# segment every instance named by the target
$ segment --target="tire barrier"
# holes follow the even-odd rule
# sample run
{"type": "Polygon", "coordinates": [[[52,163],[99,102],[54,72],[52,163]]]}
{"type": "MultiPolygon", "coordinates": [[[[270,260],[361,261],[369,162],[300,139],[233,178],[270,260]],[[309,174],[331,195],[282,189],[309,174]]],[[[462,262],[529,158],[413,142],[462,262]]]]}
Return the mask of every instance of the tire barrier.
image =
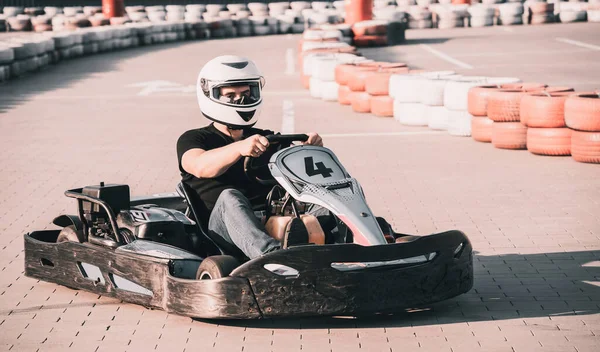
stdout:
{"type": "Polygon", "coordinates": [[[370,107],[371,111],[375,116],[384,117],[394,117],[394,101],[392,97],[387,96],[370,96],[370,107]]]}
{"type": "Polygon", "coordinates": [[[491,141],[494,147],[502,149],[526,149],[527,145],[527,128],[518,122],[498,122],[494,121],[492,128],[492,137],[491,141]]]}
{"type": "Polygon", "coordinates": [[[582,93],[570,95],[565,102],[564,111],[566,124],[569,128],[580,131],[589,132],[600,132],[600,92],[595,92],[593,93],[582,93]]]}
{"type": "Polygon", "coordinates": [[[527,131],[527,141],[526,139],[527,148],[532,154],[555,156],[567,156],[571,155],[571,140],[572,130],[568,128],[528,128],[527,131]]]}
{"type": "MultiPolygon", "coordinates": [[[[407,126],[426,126],[435,130],[447,130],[449,134],[457,136],[472,136],[475,141],[489,143],[500,149],[529,149],[532,154],[555,156],[573,155],[573,160],[592,163],[600,163],[600,92],[586,93],[575,93],[571,87],[551,86],[536,82],[523,82],[517,77],[503,77],[463,76],[451,71],[440,71],[412,70],[404,64],[372,61],[361,56],[355,47],[341,41],[344,36],[338,33],[319,36],[311,31],[310,38],[304,37],[299,60],[314,57],[303,70],[321,78],[307,76],[310,82],[307,86],[318,85],[319,89],[311,88],[311,95],[333,101],[336,93],[338,102],[342,105],[350,105],[356,113],[369,113],[378,117],[390,117],[407,126]],[[350,62],[334,61],[333,57],[342,57],[341,49],[354,56],[350,62]],[[330,82],[325,95],[323,84],[330,82]]],[[[508,3],[499,10],[504,17],[532,13],[528,7],[521,4],[508,3]]],[[[373,22],[361,30],[360,34],[368,35],[382,31],[380,22],[373,22]]],[[[492,12],[484,7],[465,11],[471,15],[489,16],[492,12]]],[[[441,19],[460,17],[460,13],[454,11],[441,15],[441,19]]],[[[438,22],[438,13],[434,6],[432,20],[438,22]]],[[[427,12],[416,12],[427,16],[427,12]]]]}
{"type": "Polygon", "coordinates": [[[471,131],[473,139],[477,141],[487,143],[491,143],[492,139],[492,129],[494,121],[490,119],[485,116],[473,116],[471,122],[471,131]]]}
{"type": "Polygon", "coordinates": [[[571,154],[574,160],[587,163],[595,163],[600,164],[600,132],[588,132],[573,130],[571,138],[571,154]]]}
{"type": "MultiPolygon", "coordinates": [[[[58,8],[54,7],[36,8],[4,7],[0,20],[0,30],[25,31],[48,31],[133,22],[202,21],[216,26],[213,36],[217,38],[236,36],[267,35],[281,33],[302,33],[306,27],[335,23],[343,23],[345,18],[344,2],[337,2],[337,6],[324,2],[277,2],[269,3],[188,5],[146,6],[127,6],[125,16],[115,20],[105,17],[100,6],[58,8]]],[[[538,24],[557,22],[567,23],[585,21],[600,22],[600,5],[592,2],[541,2],[537,0],[518,1],[482,0],[483,4],[461,0],[450,1],[446,0],[401,0],[388,2],[386,6],[374,5],[373,19],[348,25],[348,43],[359,47],[393,45],[404,42],[406,29],[473,27],[500,25],[538,24]]]]}

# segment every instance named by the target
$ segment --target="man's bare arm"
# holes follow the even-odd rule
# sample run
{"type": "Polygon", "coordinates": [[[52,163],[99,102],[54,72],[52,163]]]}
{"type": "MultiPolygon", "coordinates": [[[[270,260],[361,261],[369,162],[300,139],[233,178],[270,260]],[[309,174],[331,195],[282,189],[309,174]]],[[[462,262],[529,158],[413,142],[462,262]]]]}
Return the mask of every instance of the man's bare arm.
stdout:
{"type": "Polygon", "coordinates": [[[226,146],[214,149],[208,151],[198,148],[191,149],[185,152],[182,157],[182,166],[184,170],[198,178],[216,178],[224,173],[243,156],[258,156],[264,152],[269,144],[266,138],[259,135],[254,135],[244,140],[233,143],[226,146]]]}

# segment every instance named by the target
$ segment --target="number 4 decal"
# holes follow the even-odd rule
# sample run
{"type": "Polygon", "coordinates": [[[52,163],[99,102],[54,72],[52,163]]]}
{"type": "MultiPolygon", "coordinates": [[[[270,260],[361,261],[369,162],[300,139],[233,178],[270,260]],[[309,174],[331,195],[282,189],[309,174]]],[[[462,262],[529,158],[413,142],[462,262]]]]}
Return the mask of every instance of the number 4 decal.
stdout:
{"type": "Polygon", "coordinates": [[[313,157],[306,157],[304,158],[305,164],[305,170],[307,175],[310,176],[321,175],[325,178],[331,177],[333,170],[329,168],[326,167],[323,162],[319,162],[315,163],[314,164],[313,157]]]}

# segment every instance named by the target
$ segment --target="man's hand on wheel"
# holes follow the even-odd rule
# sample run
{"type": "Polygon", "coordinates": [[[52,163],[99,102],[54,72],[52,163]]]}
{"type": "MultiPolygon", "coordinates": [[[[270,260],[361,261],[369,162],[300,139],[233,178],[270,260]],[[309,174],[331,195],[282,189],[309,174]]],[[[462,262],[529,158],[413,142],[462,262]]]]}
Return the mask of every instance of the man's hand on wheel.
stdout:
{"type": "Polygon", "coordinates": [[[250,157],[257,157],[264,153],[269,145],[269,141],[263,136],[256,134],[238,142],[239,144],[239,151],[241,156],[245,157],[249,156],[250,157]]]}
{"type": "Polygon", "coordinates": [[[307,141],[302,144],[308,145],[319,146],[323,146],[323,141],[320,135],[314,132],[309,132],[311,133],[307,133],[307,134],[309,137],[307,141]]]}

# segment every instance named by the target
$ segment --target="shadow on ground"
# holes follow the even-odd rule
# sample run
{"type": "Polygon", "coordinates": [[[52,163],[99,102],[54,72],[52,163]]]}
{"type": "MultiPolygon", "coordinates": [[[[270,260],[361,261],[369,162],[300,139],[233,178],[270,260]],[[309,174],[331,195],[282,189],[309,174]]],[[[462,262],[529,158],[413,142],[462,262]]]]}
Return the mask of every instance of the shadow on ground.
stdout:
{"type": "Polygon", "coordinates": [[[417,326],[468,322],[596,314],[600,313],[600,288],[591,282],[600,280],[600,266],[587,266],[600,259],[600,251],[529,254],[521,255],[475,256],[475,283],[472,291],[453,299],[391,315],[380,315],[358,318],[350,317],[285,318],[250,321],[218,320],[220,321],[201,320],[208,323],[232,326],[269,329],[358,328],[417,326]],[[557,265],[557,270],[551,270],[557,265]]]}
{"type": "Polygon", "coordinates": [[[15,79],[10,80],[0,85],[0,114],[6,113],[17,106],[24,104],[34,96],[38,94],[70,86],[76,82],[83,79],[92,74],[102,72],[109,72],[114,70],[119,61],[129,59],[159,51],[172,49],[200,42],[201,41],[184,41],[182,42],[145,46],[119,51],[110,52],[69,60],[61,61],[56,64],[52,64],[39,71],[29,73],[15,79]],[[56,74],[57,69],[65,72],[64,75],[56,74]],[[68,66],[68,73],[65,68],[68,66]]]}

